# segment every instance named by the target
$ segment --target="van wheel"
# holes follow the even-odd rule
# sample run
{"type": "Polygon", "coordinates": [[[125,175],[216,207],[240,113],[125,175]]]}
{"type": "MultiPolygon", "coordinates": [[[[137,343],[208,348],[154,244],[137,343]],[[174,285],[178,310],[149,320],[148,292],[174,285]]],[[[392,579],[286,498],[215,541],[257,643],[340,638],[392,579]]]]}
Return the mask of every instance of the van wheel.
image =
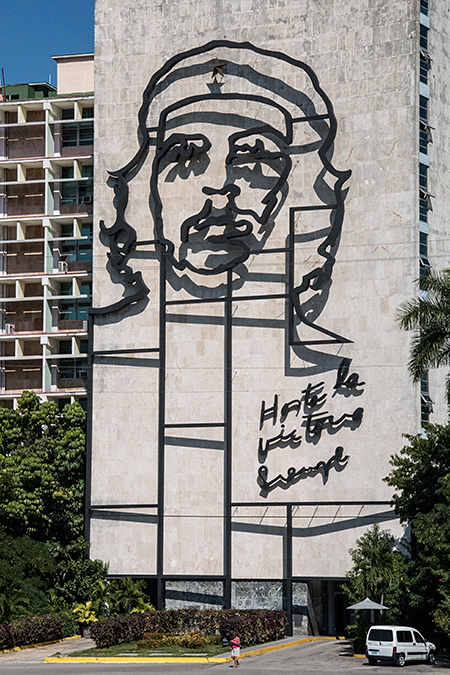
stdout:
{"type": "Polygon", "coordinates": [[[436,658],[435,653],[431,651],[428,655],[428,662],[433,665],[434,664],[436,663],[436,658]]]}
{"type": "Polygon", "coordinates": [[[369,665],[373,666],[377,665],[377,660],[374,658],[368,658],[368,661],[369,665]]]}
{"type": "Polygon", "coordinates": [[[396,662],[397,666],[401,667],[405,666],[405,655],[403,654],[398,654],[397,657],[396,662]]]}

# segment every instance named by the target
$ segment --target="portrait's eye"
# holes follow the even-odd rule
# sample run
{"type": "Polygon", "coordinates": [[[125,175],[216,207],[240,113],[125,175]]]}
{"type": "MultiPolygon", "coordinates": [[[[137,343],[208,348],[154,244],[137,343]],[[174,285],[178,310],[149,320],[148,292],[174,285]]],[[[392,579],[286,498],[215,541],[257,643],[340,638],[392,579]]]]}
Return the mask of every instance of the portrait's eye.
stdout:
{"type": "Polygon", "coordinates": [[[267,164],[276,166],[280,159],[284,156],[278,144],[268,137],[255,136],[236,138],[230,143],[230,151],[227,158],[227,164],[235,166],[254,165],[258,165],[267,164]]]}
{"type": "Polygon", "coordinates": [[[246,143],[241,145],[236,145],[234,149],[235,155],[241,158],[246,157],[256,159],[261,158],[264,154],[266,149],[262,140],[261,139],[257,139],[254,145],[246,143]]]}
{"type": "Polygon", "coordinates": [[[173,135],[164,145],[161,153],[164,158],[166,164],[182,162],[184,163],[201,157],[210,149],[211,145],[210,141],[205,137],[200,135],[198,136],[188,137],[177,135],[173,135]]]}
{"type": "MultiPolygon", "coordinates": [[[[280,177],[286,165],[285,159],[279,147],[274,141],[269,138],[264,137],[250,138],[246,137],[237,139],[231,145],[229,154],[227,158],[227,164],[231,166],[234,175],[236,179],[242,178],[252,183],[266,179],[276,180],[280,177]]],[[[271,189],[273,185],[266,184],[266,188],[271,189]]]]}

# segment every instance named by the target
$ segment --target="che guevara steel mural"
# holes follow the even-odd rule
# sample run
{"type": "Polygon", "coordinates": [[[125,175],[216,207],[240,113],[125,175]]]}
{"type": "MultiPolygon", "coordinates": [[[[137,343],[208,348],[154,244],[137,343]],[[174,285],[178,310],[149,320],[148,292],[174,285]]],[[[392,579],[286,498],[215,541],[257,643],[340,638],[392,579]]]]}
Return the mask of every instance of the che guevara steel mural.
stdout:
{"type": "MultiPolygon", "coordinates": [[[[107,246],[110,272],[124,287],[123,299],[92,312],[106,321],[111,314],[143,311],[150,289],[144,279],[136,252],[143,243],[127,216],[130,184],[149,160],[151,164],[146,244],[152,244],[160,266],[159,283],[160,338],[159,447],[160,467],[163,462],[166,429],[177,425],[167,423],[165,393],[166,287],[181,288],[193,299],[183,304],[215,301],[223,306],[224,336],[224,443],[229,457],[224,481],[231,483],[232,419],[240,412],[232,409],[233,306],[242,299],[252,258],[272,251],[284,257],[286,273],[285,293],[274,294],[268,282],[257,299],[285,298],[285,342],[288,349],[350,343],[350,339],[322,324],[319,316],[328,298],[344,217],[344,200],[351,171],[339,171],[331,161],[337,125],[332,103],[321,87],[314,71],[306,64],[283,54],[244,43],[218,40],[174,56],[152,76],[144,92],[138,116],[139,150],[123,168],[110,172],[109,184],[114,190],[115,222],[111,225],[100,222],[102,242],[107,246]],[[314,154],[316,174],[309,176],[317,200],[285,207],[292,188],[293,167],[299,158],[314,154]],[[297,278],[297,257],[304,241],[314,242],[319,263],[297,278]],[[181,216],[179,201],[173,199],[173,182],[181,180],[189,198],[181,216]],[[279,219],[283,218],[286,235],[283,245],[271,249],[271,236],[279,219]],[[299,215],[311,221],[310,231],[299,236],[294,223],[299,215]],[[298,128],[314,131],[313,141],[298,143],[298,128]],[[326,214],[326,227],[314,228],[315,214],[326,214]],[[280,64],[291,76],[279,79],[280,64]],[[209,280],[203,288],[201,278],[209,280]]],[[[333,415],[326,406],[336,392],[359,396],[365,383],[352,370],[350,358],[341,358],[332,391],[326,391],[323,379],[303,379],[296,397],[282,403],[277,391],[270,391],[260,402],[259,436],[255,436],[254,450],[260,465],[255,478],[263,498],[277,488],[286,489],[306,478],[321,475],[325,484],[331,470],[342,471],[350,460],[343,446],[337,444],[333,453],[311,465],[286,466],[285,472],[271,476],[267,463],[270,456],[283,448],[300,449],[307,443],[317,444],[325,433],[335,434],[345,427],[354,430],[363,422],[363,408],[359,406],[333,415]]],[[[244,299],[252,301],[251,291],[244,299]]],[[[227,498],[231,504],[231,487],[227,498]]]]}

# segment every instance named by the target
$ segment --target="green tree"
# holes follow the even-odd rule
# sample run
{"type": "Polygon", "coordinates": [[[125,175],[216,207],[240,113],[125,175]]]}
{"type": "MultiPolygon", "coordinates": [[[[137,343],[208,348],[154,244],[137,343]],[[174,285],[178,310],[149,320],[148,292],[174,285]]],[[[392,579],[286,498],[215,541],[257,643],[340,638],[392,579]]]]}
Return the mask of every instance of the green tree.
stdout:
{"type": "Polygon", "coordinates": [[[34,393],[24,392],[18,402],[17,410],[0,409],[0,526],[15,536],[29,535],[40,541],[53,540],[66,544],[82,534],[84,505],[85,413],[77,403],[66,405],[61,413],[54,402],[42,402],[34,393]]]}
{"type": "MultiPolygon", "coordinates": [[[[404,302],[399,309],[398,322],[403,329],[415,331],[410,351],[409,372],[414,382],[419,382],[427,373],[429,368],[450,365],[450,268],[441,272],[431,271],[419,281],[420,291],[426,291],[424,295],[410,301],[404,302]]],[[[447,377],[446,396],[448,405],[450,408],[450,377],[447,377]]]]}
{"type": "MultiPolygon", "coordinates": [[[[367,597],[381,604],[385,604],[389,609],[380,618],[381,623],[396,623],[402,619],[402,601],[407,583],[407,561],[405,556],[397,550],[395,537],[387,530],[382,530],[377,522],[357,540],[355,548],[349,551],[354,565],[346,574],[346,582],[341,586],[353,605],[367,597]]],[[[356,652],[360,653],[364,652],[365,644],[365,637],[370,624],[370,614],[368,610],[362,610],[356,613],[356,623],[351,627],[355,632],[354,648],[356,652]]]]}
{"type": "Polygon", "coordinates": [[[50,552],[56,562],[56,573],[53,579],[52,587],[63,606],[70,607],[74,603],[85,602],[93,597],[98,582],[104,580],[108,571],[108,565],[97,559],[92,560],[87,557],[88,545],[82,536],[63,546],[58,542],[49,542],[49,548],[50,552]]]}
{"type": "Polygon", "coordinates": [[[0,609],[6,617],[15,617],[26,611],[37,614],[50,608],[62,611],[72,610],[73,603],[83,601],[90,596],[97,581],[105,578],[107,567],[102,561],[87,558],[88,545],[83,537],[85,449],[85,413],[77,403],[66,405],[61,413],[54,402],[43,402],[32,392],[23,392],[16,410],[0,409],[0,609]]]}
{"type": "Polygon", "coordinates": [[[405,569],[405,556],[395,549],[396,542],[395,537],[387,530],[382,530],[377,522],[357,540],[355,548],[349,551],[353,562],[353,567],[346,575],[347,582],[343,587],[345,592],[353,603],[361,601],[367,597],[383,605],[387,597],[399,588],[405,569]]]}
{"type": "Polygon", "coordinates": [[[408,565],[409,586],[408,593],[408,602],[411,621],[427,635],[437,629],[450,639],[450,425],[435,425],[429,424],[426,436],[405,436],[410,443],[391,459],[391,464],[394,468],[385,480],[396,492],[392,502],[401,521],[411,525],[412,537],[412,559],[408,565]]]}

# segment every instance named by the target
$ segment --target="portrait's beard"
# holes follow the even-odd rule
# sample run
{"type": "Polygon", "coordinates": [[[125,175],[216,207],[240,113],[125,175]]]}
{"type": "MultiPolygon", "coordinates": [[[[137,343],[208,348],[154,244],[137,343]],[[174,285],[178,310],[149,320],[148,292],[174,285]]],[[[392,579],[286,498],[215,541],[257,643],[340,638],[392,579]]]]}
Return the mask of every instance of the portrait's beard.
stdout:
{"type": "Polygon", "coordinates": [[[203,274],[217,274],[234,267],[248,259],[252,246],[258,242],[253,233],[255,223],[246,217],[240,219],[229,202],[224,209],[213,208],[211,199],[207,199],[201,211],[185,220],[182,224],[180,230],[181,245],[175,255],[181,265],[203,274]]]}

